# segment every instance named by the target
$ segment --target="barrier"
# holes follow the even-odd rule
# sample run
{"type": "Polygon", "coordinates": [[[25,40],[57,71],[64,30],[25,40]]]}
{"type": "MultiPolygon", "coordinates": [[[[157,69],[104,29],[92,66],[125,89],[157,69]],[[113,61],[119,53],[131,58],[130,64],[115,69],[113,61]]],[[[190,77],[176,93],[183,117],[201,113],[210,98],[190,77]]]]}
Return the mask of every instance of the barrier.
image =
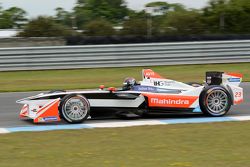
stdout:
{"type": "Polygon", "coordinates": [[[170,65],[193,64],[224,63],[246,62],[250,62],[250,40],[241,40],[237,41],[224,41],[202,42],[162,43],[138,44],[103,45],[72,46],[46,47],[7,48],[0,49],[0,71],[36,70],[55,69],[65,69],[88,68],[113,67],[147,66],[160,65],[170,65]]]}

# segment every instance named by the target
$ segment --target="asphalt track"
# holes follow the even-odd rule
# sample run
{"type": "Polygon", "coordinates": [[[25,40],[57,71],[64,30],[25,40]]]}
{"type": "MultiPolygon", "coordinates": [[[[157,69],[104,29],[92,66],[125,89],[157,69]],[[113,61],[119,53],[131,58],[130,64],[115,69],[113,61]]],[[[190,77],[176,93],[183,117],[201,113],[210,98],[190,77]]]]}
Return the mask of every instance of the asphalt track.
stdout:
{"type": "MultiPolygon", "coordinates": [[[[0,128],[21,127],[19,126],[26,127],[34,126],[34,124],[30,121],[28,121],[20,120],[18,116],[21,108],[21,105],[14,103],[17,101],[16,100],[33,95],[37,94],[39,92],[23,92],[19,93],[0,93],[0,128]]],[[[235,106],[233,106],[228,114],[228,116],[250,116],[250,83],[242,83],[241,85],[244,89],[244,101],[241,105],[235,106]]],[[[204,115],[196,114],[189,115],[191,114],[187,115],[172,115],[156,116],[145,119],[139,119],[142,121],[146,121],[158,119],[166,120],[168,119],[170,120],[174,118],[178,119],[179,118],[202,118],[203,116],[204,115]]],[[[92,120],[87,120],[85,124],[105,123],[109,122],[122,121],[126,122],[128,120],[120,120],[114,119],[108,118],[110,119],[92,120]]],[[[53,125],[62,125],[67,123],[61,122],[59,123],[53,123],[53,125]]]]}

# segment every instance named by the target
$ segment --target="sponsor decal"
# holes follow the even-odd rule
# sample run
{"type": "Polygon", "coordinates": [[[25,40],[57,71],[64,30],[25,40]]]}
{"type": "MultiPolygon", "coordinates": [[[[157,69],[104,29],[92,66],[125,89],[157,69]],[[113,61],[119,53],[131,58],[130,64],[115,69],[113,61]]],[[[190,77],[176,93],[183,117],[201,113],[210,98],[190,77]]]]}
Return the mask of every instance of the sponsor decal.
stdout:
{"type": "Polygon", "coordinates": [[[151,103],[156,104],[172,105],[188,105],[190,104],[189,100],[175,99],[163,99],[155,98],[151,98],[151,103]]]}
{"type": "Polygon", "coordinates": [[[148,86],[136,86],[132,89],[135,91],[149,92],[156,92],[157,90],[157,88],[148,86]]]}
{"type": "Polygon", "coordinates": [[[147,69],[143,70],[144,79],[157,78],[162,78],[163,79],[163,77],[161,77],[161,76],[150,69],[147,69]]]}
{"type": "Polygon", "coordinates": [[[137,86],[133,87],[134,92],[135,91],[146,92],[150,92],[155,93],[153,92],[157,93],[155,92],[160,93],[165,93],[170,91],[172,90],[167,89],[154,87],[150,86],[137,86]]]}
{"type": "Polygon", "coordinates": [[[150,78],[150,76],[154,76],[156,74],[152,71],[150,72],[146,72],[145,75],[146,78],[150,78]]]}
{"type": "Polygon", "coordinates": [[[163,81],[154,81],[154,86],[164,86],[165,85],[163,81]]]}
{"type": "Polygon", "coordinates": [[[156,93],[157,94],[151,93],[145,93],[144,96],[148,97],[148,103],[149,107],[164,107],[181,108],[190,108],[192,105],[198,98],[197,96],[188,96],[174,95],[170,95],[164,94],[166,95],[160,95],[156,93]]]}
{"type": "Polygon", "coordinates": [[[45,122],[50,121],[57,121],[58,120],[57,117],[52,116],[50,117],[44,117],[43,119],[45,122]]]}
{"type": "Polygon", "coordinates": [[[241,79],[239,78],[228,78],[228,81],[231,82],[241,82],[241,79]]]}
{"type": "Polygon", "coordinates": [[[155,80],[153,82],[155,87],[156,86],[170,86],[175,83],[173,82],[175,81],[159,81],[155,80]]]}
{"type": "Polygon", "coordinates": [[[54,121],[58,121],[57,117],[52,116],[50,117],[40,117],[38,118],[38,122],[47,122],[54,121]]]}

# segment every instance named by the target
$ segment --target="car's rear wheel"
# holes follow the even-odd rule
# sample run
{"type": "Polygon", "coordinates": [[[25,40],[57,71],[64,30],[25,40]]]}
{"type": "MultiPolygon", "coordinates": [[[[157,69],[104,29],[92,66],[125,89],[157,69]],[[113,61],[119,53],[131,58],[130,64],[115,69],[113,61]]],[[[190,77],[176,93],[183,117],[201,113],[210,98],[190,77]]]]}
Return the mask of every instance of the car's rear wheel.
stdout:
{"type": "Polygon", "coordinates": [[[62,119],[63,119],[69,123],[81,123],[85,121],[89,116],[90,109],[90,105],[88,101],[84,96],[80,95],[71,94],[66,96],[65,96],[61,101],[59,108],[59,112],[62,119]]]}
{"type": "Polygon", "coordinates": [[[231,97],[229,93],[224,87],[218,86],[209,86],[203,90],[200,96],[200,106],[203,113],[209,116],[212,116],[217,117],[225,115],[230,109],[232,104],[231,97]]]}

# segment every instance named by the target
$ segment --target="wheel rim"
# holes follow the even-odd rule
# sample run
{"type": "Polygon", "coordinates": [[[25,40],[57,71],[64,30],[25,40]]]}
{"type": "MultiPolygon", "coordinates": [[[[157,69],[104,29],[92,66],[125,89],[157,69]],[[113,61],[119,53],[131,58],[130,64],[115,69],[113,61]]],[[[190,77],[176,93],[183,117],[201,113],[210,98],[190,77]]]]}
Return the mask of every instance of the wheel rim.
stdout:
{"type": "Polygon", "coordinates": [[[69,99],[68,99],[65,104],[64,106],[64,110],[65,116],[69,118],[71,120],[72,120],[76,121],[81,120],[85,118],[88,112],[88,107],[89,109],[88,105],[82,98],[78,97],[73,97],[69,99]]]}
{"type": "Polygon", "coordinates": [[[220,90],[216,90],[212,91],[212,92],[208,94],[206,102],[207,102],[207,106],[209,110],[210,111],[214,114],[222,114],[227,111],[226,110],[226,109],[228,105],[228,97],[226,93],[224,91],[220,90]]]}

